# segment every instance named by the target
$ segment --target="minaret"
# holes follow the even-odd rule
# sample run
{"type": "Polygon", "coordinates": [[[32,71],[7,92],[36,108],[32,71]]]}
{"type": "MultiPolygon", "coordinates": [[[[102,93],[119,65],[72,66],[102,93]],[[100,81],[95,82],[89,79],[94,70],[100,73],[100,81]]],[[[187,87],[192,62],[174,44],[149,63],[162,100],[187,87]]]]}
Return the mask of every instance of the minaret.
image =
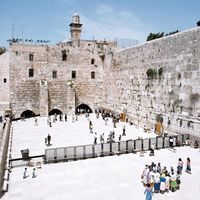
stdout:
{"type": "Polygon", "coordinates": [[[81,32],[82,23],[81,25],[80,22],[80,17],[78,13],[74,13],[72,17],[72,24],[71,22],[69,26],[72,28],[70,28],[71,36],[71,40],[80,40],[81,32]]]}

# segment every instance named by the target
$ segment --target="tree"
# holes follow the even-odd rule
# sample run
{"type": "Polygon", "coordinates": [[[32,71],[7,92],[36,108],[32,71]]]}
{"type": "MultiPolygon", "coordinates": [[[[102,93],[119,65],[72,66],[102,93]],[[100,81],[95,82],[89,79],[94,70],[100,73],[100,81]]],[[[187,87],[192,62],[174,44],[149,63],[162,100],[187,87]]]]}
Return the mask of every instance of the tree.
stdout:
{"type": "Polygon", "coordinates": [[[200,26],[200,19],[197,23],[197,26],[200,26]]]}
{"type": "Polygon", "coordinates": [[[0,47],[0,55],[4,53],[6,51],[5,47],[0,47]]]}
{"type": "Polygon", "coordinates": [[[156,69],[149,68],[146,72],[148,79],[151,79],[156,78],[157,74],[157,73],[156,69]]]}
{"type": "Polygon", "coordinates": [[[145,41],[149,41],[160,38],[174,34],[178,33],[179,31],[180,30],[175,30],[177,31],[174,31],[164,34],[164,32],[152,33],[151,33],[147,36],[147,40],[145,41]]]}
{"type": "Polygon", "coordinates": [[[180,31],[178,30],[171,32],[165,34],[165,36],[167,36],[178,33],[180,31]]]}
{"type": "Polygon", "coordinates": [[[148,41],[160,38],[164,36],[164,32],[160,32],[162,33],[159,32],[157,33],[150,33],[147,38],[147,42],[148,41]]]}

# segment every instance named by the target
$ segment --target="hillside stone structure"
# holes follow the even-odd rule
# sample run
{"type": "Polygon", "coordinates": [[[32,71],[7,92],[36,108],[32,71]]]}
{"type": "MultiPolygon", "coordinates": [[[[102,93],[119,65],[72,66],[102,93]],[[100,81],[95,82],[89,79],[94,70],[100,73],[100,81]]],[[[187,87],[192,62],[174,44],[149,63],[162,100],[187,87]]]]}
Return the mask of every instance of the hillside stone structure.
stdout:
{"type": "Polygon", "coordinates": [[[47,116],[51,110],[59,110],[63,113],[74,113],[77,107],[83,104],[88,106],[92,110],[100,108],[108,109],[118,113],[125,113],[127,118],[137,125],[155,129],[155,125],[162,126],[163,130],[170,132],[185,133],[200,135],[200,28],[198,27],[182,32],[132,47],[124,49],[118,49],[116,43],[112,42],[91,40],[81,40],[81,33],[82,25],[78,14],[74,14],[70,26],[71,40],[66,42],[61,42],[55,45],[44,45],[21,43],[12,43],[8,51],[0,56],[0,84],[1,88],[0,97],[0,103],[1,109],[11,108],[15,117],[20,117],[23,112],[27,110],[42,116],[47,116]]]}

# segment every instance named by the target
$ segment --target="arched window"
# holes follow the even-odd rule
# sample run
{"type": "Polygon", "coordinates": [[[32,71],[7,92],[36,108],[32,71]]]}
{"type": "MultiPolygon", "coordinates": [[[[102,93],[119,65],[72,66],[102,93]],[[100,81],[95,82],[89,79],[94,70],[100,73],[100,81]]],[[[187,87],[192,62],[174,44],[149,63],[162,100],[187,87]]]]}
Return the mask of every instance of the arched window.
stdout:
{"type": "Polygon", "coordinates": [[[33,54],[29,54],[29,61],[33,61],[33,54]]]}
{"type": "Polygon", "coordinates": [[[94,64],[95,60],[93,57],[91,60],[91,64],[94,64]]]}
{"type": "Polygon", "coordinates": [[[66,50],[63,50],[62,53],[62,61],[67,61],[67,57],[66,50]]]}

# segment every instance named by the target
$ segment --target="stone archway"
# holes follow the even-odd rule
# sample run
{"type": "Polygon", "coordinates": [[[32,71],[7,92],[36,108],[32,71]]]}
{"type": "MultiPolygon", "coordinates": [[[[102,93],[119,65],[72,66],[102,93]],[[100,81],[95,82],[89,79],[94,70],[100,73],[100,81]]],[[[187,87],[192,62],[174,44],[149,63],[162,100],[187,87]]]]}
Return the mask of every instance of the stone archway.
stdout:
{"type": "Polygon", "coordinates": [[[30,110],[27,110],[23,112],[22,113],[20,117],[23,118],[28,118],[35,117],[36,116],[34,112],[30,110]]]}
{"type": "Polygon", "coordinates": [[[49,115],[52,115],[57,114],[58,115],[63,114],[62,111],[61,111],[58,109],[52,109],[49,113],[49,115]]]}
{"type": "Polygon", "coordinates": [[[87,105],[83,103],[83,104],[78,105],[76,108],[76,114],[83,113],[87,113],[85,112],[89,113],[92,113],[93,112],[91,108],[87,105]]]}

